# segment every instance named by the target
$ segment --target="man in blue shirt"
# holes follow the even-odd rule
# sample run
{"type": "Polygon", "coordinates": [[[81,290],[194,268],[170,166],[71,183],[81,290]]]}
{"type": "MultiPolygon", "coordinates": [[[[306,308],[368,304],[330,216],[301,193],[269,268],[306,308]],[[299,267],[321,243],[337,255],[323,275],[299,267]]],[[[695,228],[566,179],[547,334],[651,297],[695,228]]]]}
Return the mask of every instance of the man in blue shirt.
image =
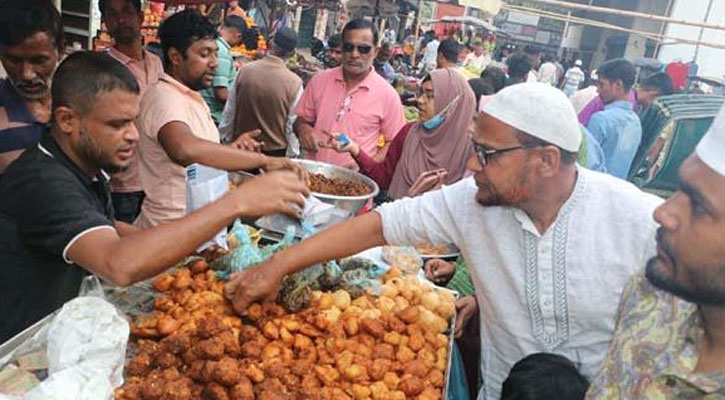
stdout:
{"type": "Polygon", "coordinates": [[[607,62],[599,67],[597,71],[599,78],[597,84],[599,95],[605,106],[604,110],[594,114],[587,125],[587,128],[591,134],[599,143],[604,154],[604,161],[607,172],[619,178],[626,179],[632,162],[641,141],[642,133],[641,123],[629,100],[629,92],[634,83],[636,75],[636,68],[632,63],[624,59],[616,59],[607,62]]]}
{"type": "Polygon", "coordinates": [[[373,62],[375,70],[389,83],[393,84],[397,76],[395,71],[389,62],[390,58],[392,57],[393,51],[393,45],[388,42],[383,42],[378,49],[377,55],[373,62]]]}
{"type": "Polygon", "coordinates": [[[0,61],[8,75],[7,79],[0,79],[0,175],[2,175],[9,164],[19,157],[24,150],[35,147],[39,140],[51,113],[50,81],[64,47],[61,16],[50,1],[6,0],[0,6],[0,61]]]}

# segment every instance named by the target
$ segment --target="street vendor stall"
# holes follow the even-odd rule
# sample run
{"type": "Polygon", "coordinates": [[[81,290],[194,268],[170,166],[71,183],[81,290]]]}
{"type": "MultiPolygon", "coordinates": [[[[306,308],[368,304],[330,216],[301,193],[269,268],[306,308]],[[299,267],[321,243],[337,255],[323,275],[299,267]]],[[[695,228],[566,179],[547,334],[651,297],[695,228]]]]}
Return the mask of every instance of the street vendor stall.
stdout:
{"type": "MultiPolygon", "coordinates": [[[[44,394],[66,390],[76,399],[239,399],[298,398],[321,399],[447,399],[452,363],[456,293],[433,285],[422,277],[423,258],[417,249],[393,247],[375,248],[350,258],[324,263],[286,277],[275,302],[254,303],[239,317],[224,294],[224,283],[232,274],[255,265],[297,241],[296,236],[305,237],[337,221],[316,221],[320,216],[310,212],[301,224],[288,224],[281,239],[262,246],[261,231],[237,221],[226,239],[230,251],[193,255],[156,278],[124,288],[101,285],[95,276],[86,279],[79,297],[66,303],[64,307],[0,346],[0,398],[43,398],[44,394]],[[85,343],[66,347],[61,343],[85,343]]],[[[377,185],[358,174],[319,163],[309,163],[304,166],[314,172],[312,189],[329,217],[330,209],[348,211],[340,219],[356,214],[377,192],[377,185]]],[[[436,254],[437,249],[423,248],[422,252],[436,254]]]]}

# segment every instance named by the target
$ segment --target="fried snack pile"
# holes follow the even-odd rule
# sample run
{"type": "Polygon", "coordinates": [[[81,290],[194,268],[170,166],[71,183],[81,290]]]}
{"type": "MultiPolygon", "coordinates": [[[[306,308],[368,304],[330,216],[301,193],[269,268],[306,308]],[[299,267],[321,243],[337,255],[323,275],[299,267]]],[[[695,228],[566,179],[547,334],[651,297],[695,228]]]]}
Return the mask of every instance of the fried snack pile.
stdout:
{"type": "Polygon", "coordinates": [[[231,305],[223,296],[224,282],[216,280],[214,273],[204,259],[198,259],[175,271],[171,274],[165,273],[158,276],[153,283],[154,289],[162,293],[154,299],[154,314],[147,316],[143,316],[131,325],[131,334],[136,337],[143,338],[158,338],[167,336],[175,332],[193,330],[196,326],[197,321],[209,315],[215,315],[222,316],[226,324],[237,328],[241,326],[241,319],[235,314],[231,305]]]}
{"type": "Polygon", "coordinates": [[[445,254],[449,253],[449,249],[447,245],[436,246],[425,244],[426,245],[421,245],[416,248],[418,252],[424,255],[435,256],[445,255],[445,254]]]}
{"type": "Polygon", "coordinates": [[[373,189],[367,185],[363,183],[347,180],[335,178],[329,178],[321,174],[311,173],[310,176],[310,189],[312,192],[330,195],[341,196],[361,196],[369,194],[373,192],[373,189]]]}
{"type": "Polygon", "coordinates": [[[160,341],[138,340],[138,353],[126,366],[128,378],[123,386],[116,391],[116,400],[142,399],[147,400],[217,399],[230,400],[265,399],[396,400],[400,399],[433,400],[441,399],[448,356],[448,337],[441,333],[449,328],[447,322],[455,310],[455,299],[450,293],[436,290],[421,283],[415,277],[403,277],[399,270],[393,269],[385,275],[382,295],[376,298],[367,294],[353,300],[346,291],[327,292],[315,291],[309,308],[294,314],[287,313],[283,307],[274,303],[253,304],[248,308],[243,326],[237,324],[213,305],[197,319],[193,313],[191,319],[160,341]]]}

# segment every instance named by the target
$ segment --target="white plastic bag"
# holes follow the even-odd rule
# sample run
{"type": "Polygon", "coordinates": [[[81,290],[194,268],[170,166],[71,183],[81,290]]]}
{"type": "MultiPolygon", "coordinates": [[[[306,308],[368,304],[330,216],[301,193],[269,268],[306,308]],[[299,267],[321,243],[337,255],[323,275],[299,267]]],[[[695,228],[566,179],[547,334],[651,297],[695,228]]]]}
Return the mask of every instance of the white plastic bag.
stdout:
{"type": "MultiPolygon", "coordinates": [[[[216,169],[196,163],[187,167],[186,192],[186,210],[187,214],[215,201],[220,198],[228,191],[229,185],[228,172],[216,169]]],[[[228,249],[226,240],[227,232],[226,228],[223,229],[210,240],[202,244],[197,250],[200,252],[216,244],[224,249],[228,249]]]]}

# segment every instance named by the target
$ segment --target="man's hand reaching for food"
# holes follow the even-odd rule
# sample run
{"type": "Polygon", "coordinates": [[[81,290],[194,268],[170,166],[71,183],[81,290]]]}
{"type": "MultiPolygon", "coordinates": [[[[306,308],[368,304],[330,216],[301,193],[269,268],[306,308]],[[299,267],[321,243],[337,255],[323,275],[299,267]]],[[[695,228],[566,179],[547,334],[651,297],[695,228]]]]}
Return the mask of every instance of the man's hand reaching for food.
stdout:
{"type": "Polygon", "coordinates": [[[249,268],[233,275],[225,287],[225,297],[231,301],[234,309],[238,314],[243,315],[250,304],[256,301],[263,300],[275,300],[282,280],[285,276],[280,274],[281,269],[275,268],[268,263],[265,263],[249,268]]]}

